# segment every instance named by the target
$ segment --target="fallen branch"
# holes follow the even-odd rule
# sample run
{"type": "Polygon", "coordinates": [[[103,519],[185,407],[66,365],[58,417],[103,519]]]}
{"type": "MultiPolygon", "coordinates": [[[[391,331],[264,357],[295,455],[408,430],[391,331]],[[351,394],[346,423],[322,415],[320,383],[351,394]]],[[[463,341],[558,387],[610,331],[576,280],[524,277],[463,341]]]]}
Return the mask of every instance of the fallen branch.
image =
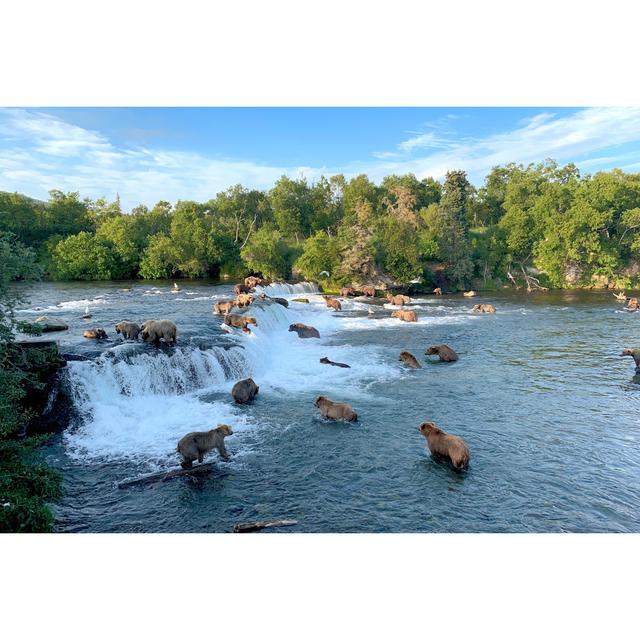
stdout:
{"type": "Polygon", "coordinates": [[[280,520],[270,520],[258,521],[251,523],[242,523],[234,525],[233,532],[236,533],[245,533],[258,531],[266,528],[282,526],[291,526],[297,524],[298,520],[286,519],[280,520]]]}
{"type": "Polygon", "coordinates": [[[527,291],[530,292],[535,288],[539,290],[548,291],[548,288],[541,286],[538,279],[528,274],[527,273],[523,265],[521,265],[521,270],[525,279],[527,286],[527,291]]]}
{"type": "Polygon", "coordinates": [[[124,480],[118,483],[118,488],[124,488],[140,484],[146,484],[156,482],[163,482],[172,478],[185,476],[198,477],[209,473],[216,468],[216,463],[206,463],[197,465],[189,469],[180,468],[162,472],[158,472],[151,474],[131,479],[124,480]]]}

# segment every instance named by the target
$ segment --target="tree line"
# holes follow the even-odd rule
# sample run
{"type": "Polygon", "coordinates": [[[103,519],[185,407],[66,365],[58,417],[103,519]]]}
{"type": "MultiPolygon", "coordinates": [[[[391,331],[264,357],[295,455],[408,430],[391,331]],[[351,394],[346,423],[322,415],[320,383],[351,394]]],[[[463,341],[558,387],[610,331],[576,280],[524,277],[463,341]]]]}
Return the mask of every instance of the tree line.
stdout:
{"type": "Polygon", "coordinates": [[[150,209],[142,204],[125,213],[116,201],[81,199],[80,194],[51,191],[48,203],[17,194],[0,192],[0,230],[12,233],[21,244],[34,250],[47,277],[60,280],[158,279],[162,278],[239,277],[252,270],[270,278],[304,277],[317,280],[322,272],[330,274],[326,279],[336,285],[384,280],[401,286],[418,280],[427,286],[492,288],[507,283],[558,287],[577,286],[633,286],[640,272],[640,175],[616,170],[581,176],[576,166],[550,160],[534,165],[509,164],[492,168],[479,189],[471,185],[464,170],[449,171],[442,183],[432,178],[418,179],[412,174],[386,176],[378,186],[363,174],[348,180],[341,174],[313,182],[284,176],[267,192],[235,185],[206,202],[181,200],[174,204],[162,200],[150,209]]]}

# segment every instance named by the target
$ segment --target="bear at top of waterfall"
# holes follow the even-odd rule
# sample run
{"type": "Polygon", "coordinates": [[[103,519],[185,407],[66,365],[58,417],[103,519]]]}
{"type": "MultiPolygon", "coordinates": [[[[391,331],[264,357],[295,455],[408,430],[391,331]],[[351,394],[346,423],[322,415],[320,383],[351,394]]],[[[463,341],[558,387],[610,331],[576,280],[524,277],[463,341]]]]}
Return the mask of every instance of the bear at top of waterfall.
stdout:
{"type": "Polygon", "coordinates": [[[636,367],[636,373],[640,373],[640,348],[625,348],[619,356],[631,356],[634,360],[636,367]]]}
{"type": "Polygon", "coordinates": [[[108,338],[108,336],[104,329],[100,328],[96,328],[92,329],[88,329],[83,332],[83,337],[91,339],[103,340],[108,338]]]}
{"type": "Polygon", "coordinates": [[[256,319],[252,317],[235,314],[226,314],[223,321],[225,325],[242,329],[243,332],[247,333],[251,333],[251,330],[247,326],[251,324],[257,327],[258,325],[256,319]]]}
{"type": "Polygon", "coordinates": [[[117,334],[122,334],[125,339],[130,340],[137,340],[138,336],[140,332],[140,327],[138,324],[126,321],[121,321],[115,325],[115,329],[117,334]]]}
{"type": "Polygon", "coordinates": [[[140,335],[145,342],[158,342],[162,339],[166,342],[170,342],[175,344],[177,336],[177,327],[172,321],[164,319],[166,320],[148,320],[142,323],[140,330],[140,335]]]}
{"type": "Polygon", "coordinates": [[[441,458],[448,459],[456,470],[463,470],[467,469],[469,463],[470,455],[469,449],[463,440],[458,436],[448,434],[439,428],[434,423],[428,422],[424,422],[419,426],[419,430],[426,439],[431,454],[436,458],[441,458]]]}
{"type": "Polygon", "coordinates": [[[338,420],[342,420],[350,422],[354,422],[358,420],[357,414],[349,404],[345,403],[332,401],[324,396],[319,396],[314,403],[315,406],[319,408],[321,416],[327,419],[338,420]]]}
{"type": "Polygon", "coordinates": [[[254,296],[250,294],[239,294],[234,301],[234,305],[240,308],[246,307],[251,305],[254,300],[254,296]]]}
{"type": "Polygon", "coordinates": [[[432,345],[428,347],[425,351],[425,355],[438,355],[440,360],[444,362],[454,362],[458,360],[458,356],[456,352],[446,344],[441,344],[439,345],[432,345]]]}
{"type": "Polygon", "coordinates": [[[253,288],[247,286],[243,284],[236,284],[234,287],[234,293],[237,295],[244,294],[248,294],[252,292],[253,288]]]}
{"type": "Polygon", "coordinates": [[[213,310],[215,314],[221,315],[225,315],[231,312],[235,304],[235,301],[226,300],[228,301],[224,301],[218,302],[213,305],[213,310]]]}
{"type": "Polygon", "coordinates": [[[298,335],[299,338],[320,338],[320,334],[318,330],[314,327],[300,323],[295,323],[290,325],[288,331],[291,332],[295,331],[298,335]]]}
{"type": "Polygon", "coordinates": [[[408,322],[417,322],[417,316],[416,312],[412,310],[408,311],[400,310],[396,310],[391,313],[392,318],[393,317],[399,318],[401,321],[408,322]]]}
{"type": "Polygon", "coordinates": [[[411,368],[417,369],[422,367],[415,357],[412,353],[403,350],[400,354],[399,360],[403,362],[411,368]]]}
{"type": "Polygon", "coordinates": [[[192,468],[193,461],[197,459],[199,463],[203,462],[204,455],[213,449],[217,449],[221,458],[226,461],[230,457],[224,445],[224,438],[233,435],[233,430],[229,425],[223,424],[219,424],[216,428],[208,431],[200,432],[191,432],[182,437],[177,444],[176,451],[182,456],[182,461],[181,466],[185,469],[192,468]]]}
{"type": "Polygon", "coordinates": [[[251,402],[259,392],[259,387],[252,378],[247,378],[239,381],[234,385],[231,391],[231,394],[236,404],[245,404],[251,402]]]}

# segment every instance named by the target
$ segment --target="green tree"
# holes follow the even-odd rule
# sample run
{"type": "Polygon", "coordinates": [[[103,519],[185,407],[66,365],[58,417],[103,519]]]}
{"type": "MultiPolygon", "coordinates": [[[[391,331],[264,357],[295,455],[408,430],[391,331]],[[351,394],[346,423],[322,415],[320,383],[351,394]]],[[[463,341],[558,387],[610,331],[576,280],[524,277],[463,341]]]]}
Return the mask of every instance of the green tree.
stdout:
{"type": "Polygon", "coordinates": [[[276,230],[272,230],[265,227],[253,234],[245,246],[241,249],[241,255],[242,259],[249,269],[256,272],[261,272],[266,278],[283,278],[286,274],[286,264],[283,256],[284,248],[281,234],[276,230]]]}
{"type": "Polygon", "coordinates": [[[115,261],[111,245],[92,234],[83,231],[58,242],[55,246],[52,257],[52,275],[59,280],[109,280],[116,271],[115,261]]]}
{"type": "Polygon", "coordinates": [[[177,251],[172,240],[167,236],[162,234],[158,234],[151,237],[148,244],[143,253],[140,264],[139,275],[144,279],[165,279],[173,276],[177,273],[179,260],[177,251]]]}
{"type": "Polygon", "coordinates": [[[12,336],[15,325],[14,309],[17,303],[24,301],[18,292],[10,286],[13,281],[39,277],[40,272],[34,252],[20,243],[14,235],[0,232],[0,337],[0,505],[0,532],[39,532],[52,530],[54,518],[48,503],[61,497],[61,478],[59,474],[42,463],[39,459],[37,448],[42,438],[25,438],[20,435],[31,416],[24,406],[28,391],[33,382],[28,372],[21,365],[24,355],[12,336]]]}
{"type": "Polygon", "coordinates": [[[319,231],[305,241],[302,254],[295,263],[295,267],[306,279],[319,279],[321,273],[325,271],[332,276],[340,263],[340,244],[337,236],[329,236],[326,231],[319,231]]]}

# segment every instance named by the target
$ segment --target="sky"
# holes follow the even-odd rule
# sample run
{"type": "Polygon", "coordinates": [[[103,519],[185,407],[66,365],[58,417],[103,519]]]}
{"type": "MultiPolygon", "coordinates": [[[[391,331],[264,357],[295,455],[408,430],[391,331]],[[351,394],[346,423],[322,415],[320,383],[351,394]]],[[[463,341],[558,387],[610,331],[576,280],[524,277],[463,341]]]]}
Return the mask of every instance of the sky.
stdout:
{"type": "Polygon", "coordinates": [[[141,203],[152,207],[157,201],[187,199],[205,201],[238,182],[249,188],[269,189],[282,174],[312,181],[341,172],[348,178],[364,172],[377,183],[387,174],[414,173],[417,177],[442,179],[448,169],[465,169],[472,183],[480,186],[491,167],[512,162],[527,164],[553,158],[562,164],[573,161],[584,174],[618,167],[630,172],[640,171],[640,108],[616,107],[560,108],[394,108],[352,107],[330,108],[103,108],[0,108],[0,189],[47,200],[49,190],[78,191],[82,197],[114,199],[118,193],[125,211],[141,203]]]}

